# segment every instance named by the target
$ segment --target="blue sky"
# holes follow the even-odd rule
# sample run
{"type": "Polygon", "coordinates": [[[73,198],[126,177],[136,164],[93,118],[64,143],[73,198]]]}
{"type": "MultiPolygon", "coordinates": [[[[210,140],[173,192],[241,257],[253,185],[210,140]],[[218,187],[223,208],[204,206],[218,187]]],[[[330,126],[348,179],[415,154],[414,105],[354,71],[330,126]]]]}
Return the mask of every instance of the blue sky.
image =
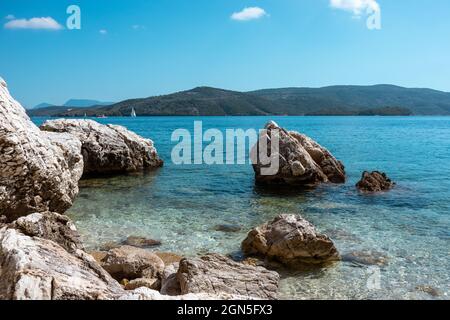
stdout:
{"type": "Polygon", "coordinates": [[[367,84],[388,83],[411,87],[428,87],[450,92],[450,1],[446,0],[300,0],[97,0],[68,1],[64,0],[1,0],[0,5],[0,75],[7,81],[13,95],[27,107],[43,102],[59,104],[71,98],[86,98],[110,101],[168,93],[204,85],[243,91],[262,88],[296,86],[322,86],[340,84],[367,84]],[[381,30],[369,30],[366,25],[366,8],[355,8],[355,3],[369,4],[377,3],[381,11],[381,30]],[[81,8],[82,30],[68,30],[66,26],[66,8],[74,3],[81,8]],[[40,17],[52,17],[53,29],[41,29],[40,17]],[[252,11],[240,12],[245,8],[259,8],[252,11]]]}

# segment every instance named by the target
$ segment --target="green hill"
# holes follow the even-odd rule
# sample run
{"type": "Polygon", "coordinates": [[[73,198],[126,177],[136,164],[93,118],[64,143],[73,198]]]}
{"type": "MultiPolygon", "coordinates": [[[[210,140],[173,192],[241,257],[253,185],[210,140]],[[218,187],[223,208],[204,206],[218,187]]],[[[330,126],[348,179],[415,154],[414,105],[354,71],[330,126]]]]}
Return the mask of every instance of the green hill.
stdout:
{"type": "Polygon", "coordinates": [[[345,113],[345,110],[352,110],[351,113],[358,113],[363,110],[383,108],[390,106],[396,106],[410,110],[411,114],[422,115],[450,115],[450,93],[427,89],[414,89],[406,88],[390,85],[377,85],[373,86],[335,86],[319,88],[289,88],[258,90],[251,93],[283,105],[287,109],[287,113],[303,113],[307,114],[320,112],[321,110],[334,109],[345,113]]]}
{"type": "Polygon", "coordinates": [[[174,115],[189,116],[223,116],[270,115],[415,115],[450,115],[450,93],[427,89],[412,89],[388,85],[378,85],[374,86],[336,86],[320,88],[292,88],[268,89],[249,92],[241,92],[205,87],[200,87],[190,90],[167,95],[146,98],[126,100],[112,105],[83,108],[65,106],[44,108],[36,110],[29,110],[30,116],[50,116],[67,117],[74,116],[79,117],[84,115],[91,116],[129,116],[133,107],[138,116],[170,116],[174,115]]]}

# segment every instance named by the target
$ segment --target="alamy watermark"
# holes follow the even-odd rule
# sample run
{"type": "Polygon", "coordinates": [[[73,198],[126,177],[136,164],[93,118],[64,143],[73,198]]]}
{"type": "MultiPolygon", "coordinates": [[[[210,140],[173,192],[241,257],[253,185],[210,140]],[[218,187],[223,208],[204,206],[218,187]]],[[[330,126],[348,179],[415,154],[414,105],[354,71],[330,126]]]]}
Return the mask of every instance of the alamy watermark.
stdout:
{"type": "Polygon", "coordinates": [[[221,130],[213,128],[204,131],[202,121],[195,121],[193,133],[186,129],[178,129],[173,132],[170,140],[177,143],[173,148],[171,154],[172,162],[177,165],[199,164],[214,165],[229,165],[236,164],[240,165],[251,164],[257,164],[261,166],[261,175],[274,175],[278,172],[279,166],[279,130],[275,129],[270,130],[264,129],[260,130],[252,129],[226,129],[224,134],[221,130]]]}
{"type": "Polygon", "coordinates": [[[80,30],[81,28],[81,10],[79,6],[77,5],[70,5],[69,7],[68,5],[66,12],[69,16],[66,21],[66,26],[68,30],[80,30]]]}
{"type": "Polygon", "coordinates": [[[369,30],[381,30],[382,26],[382,22],[381,9],[380,5],[376,5],[367,7],[366,12],[367,16],[366,25],[369,30]]]}

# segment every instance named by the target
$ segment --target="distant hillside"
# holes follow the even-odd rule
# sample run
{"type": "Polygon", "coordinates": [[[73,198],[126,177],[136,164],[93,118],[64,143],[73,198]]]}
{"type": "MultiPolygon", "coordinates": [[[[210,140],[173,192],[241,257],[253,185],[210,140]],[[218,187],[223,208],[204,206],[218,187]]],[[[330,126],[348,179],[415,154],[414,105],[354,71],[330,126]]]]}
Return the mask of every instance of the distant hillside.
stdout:
{"type": "Polygon", "coordinates": [[[421,115],[450,115],[450,93],[443,92],[429,89],[412,89],[389,85],[377,85],[373,86],[335,86],[319,88],[289,88],[258,90],[251,93],[283,105],[287,109],[287,113],[312,113],[331,108],[343,110],[352,110],[352,111],[382,108],[389,106],[396,106],[410,110],[412,114],[421,115]]]}
{"type": "Polygon", "coordinates": [[[235,116],[254,115],[450,115],[450,93],[427,89],[411,89],[388,85],[377,85],[375,86],[338,86],[319,88],[292,88],[268,89],[249,92],[241,92],[205,87],[201,87],[168,95],[128,100],[105,106],[98,105],[93,107],[82,108],[72,106],[50,107],[29,111],[30,116],[52,116],[67,117],[74,116],[79,117],[84,115],[91,116],[129,116],[133,107],[138,116],[168,115],[197,116],[222,116],[231,115],[235,116]]]}
{"type": "MultiPolygon", "coordinates": [[[[101,106],[114,104],[111,102],[103,102],[95,100],[81,99],[70,99],[62,106],[65,107],[86,108],[86,107],[101,106]]],[[[40,104],[39,104],[34,107],[30,108],[30,110],[32,109],[33,110],[47,108],[56,106],[53,104],[46,103],[42,103],[40,104]]]]}
{"type": "Polygon", "coordinates": [[[111,102],[104,102],[95,100],[83,99],[71,99],[67,101],[63,106],[72,107],[87,107],[109,105],[114,104],[111,102]]]}
{"type": "Polygon", "coordinates": [[[206,87],[199,87],[192,90],[180,92],[168,95],[138,99],[132,99],[108,106],[99,106],[91,108],[72,108],[69,111],[66,107],[42,109],[38,112],[30,111],[29,114],[35,116],[47,115],[50,116],[82,116],[86,113],[89,116],[107,115],[110,116],[130,116],[133,107],[139,116],[165,115],[172,115],[197,116],[201,115],[210,116],[241,115],[258,115],[281,114],[277,109],[277,103],[260,97],[245,93],[206,87]]]}
{"type": "Polygon", "coordinates": [[[53,106],[52,104],[46,103],[41,103],[29,109],[36,109],[47,108],[53,106]]]}
{"type": "Polygon", "coordinates": [[[314,112],[307,113],[304,115],[311,116],[352,116],[356,115],[361,116],[408,116],[412,115],[412,111],[406,108],[396,107],[380,107],[382,108],[377,108],[361,110],[352,110],[341,108],[328,108],[319,110],[314,112]]]}

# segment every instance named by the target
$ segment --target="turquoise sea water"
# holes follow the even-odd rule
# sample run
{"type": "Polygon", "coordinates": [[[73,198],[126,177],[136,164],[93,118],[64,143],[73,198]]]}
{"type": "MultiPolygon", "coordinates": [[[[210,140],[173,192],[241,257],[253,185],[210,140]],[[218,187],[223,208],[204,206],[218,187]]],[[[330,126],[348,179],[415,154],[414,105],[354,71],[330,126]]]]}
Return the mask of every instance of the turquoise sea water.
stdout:
{"type": "MultiPolygon", "coordinates": [[[[154,140],[159,153],[165,161],[165,167],[149,174],[82,181],[80,195],[68,213],[75,221],[88,247],[93,249],[109,241],[120,241],[132,234],[161,240],[163,244],[158,250],[170,251],[186,255],[193,255],[209,252],[238,254],[241,242],[249,230],[281,213],[299,213],[333,238],[342,255],[352,252],[371,251],[374,257],[383,257],[386,263],[378,268],[352,261],[344,261],[325,269],[307,270],[282,275],[281,298],[292,299],[450,299],[450,117],[169,117],[95,119],[100,122],[118,124],[154,140]],[[324,185],[314,190],[269,190],[254,186],[253,170],[250,165],[200,165],[178,166],[171,162],[170,153],[176,143],[170,141],[173,130],[180,128],[193,129],[194,120],[202,120],[204,129],[213,128],[224,130],[228,128],[259,129],[269,120],[274,120],[287,129],[305,133],[327,148],[347,166],[348,182],[344,185],[324,185]],[[387,172],[399,185],[392,192],[376,195],[360,195],[354,186],[364,170],[379,170],[387,172]],[[216,226],[222,224],[238,226],[242,231],[231,233],[216,231],[216,226]]],[[[39,124],[46,119],[35,117],[34,122],[39,124]]]]}

